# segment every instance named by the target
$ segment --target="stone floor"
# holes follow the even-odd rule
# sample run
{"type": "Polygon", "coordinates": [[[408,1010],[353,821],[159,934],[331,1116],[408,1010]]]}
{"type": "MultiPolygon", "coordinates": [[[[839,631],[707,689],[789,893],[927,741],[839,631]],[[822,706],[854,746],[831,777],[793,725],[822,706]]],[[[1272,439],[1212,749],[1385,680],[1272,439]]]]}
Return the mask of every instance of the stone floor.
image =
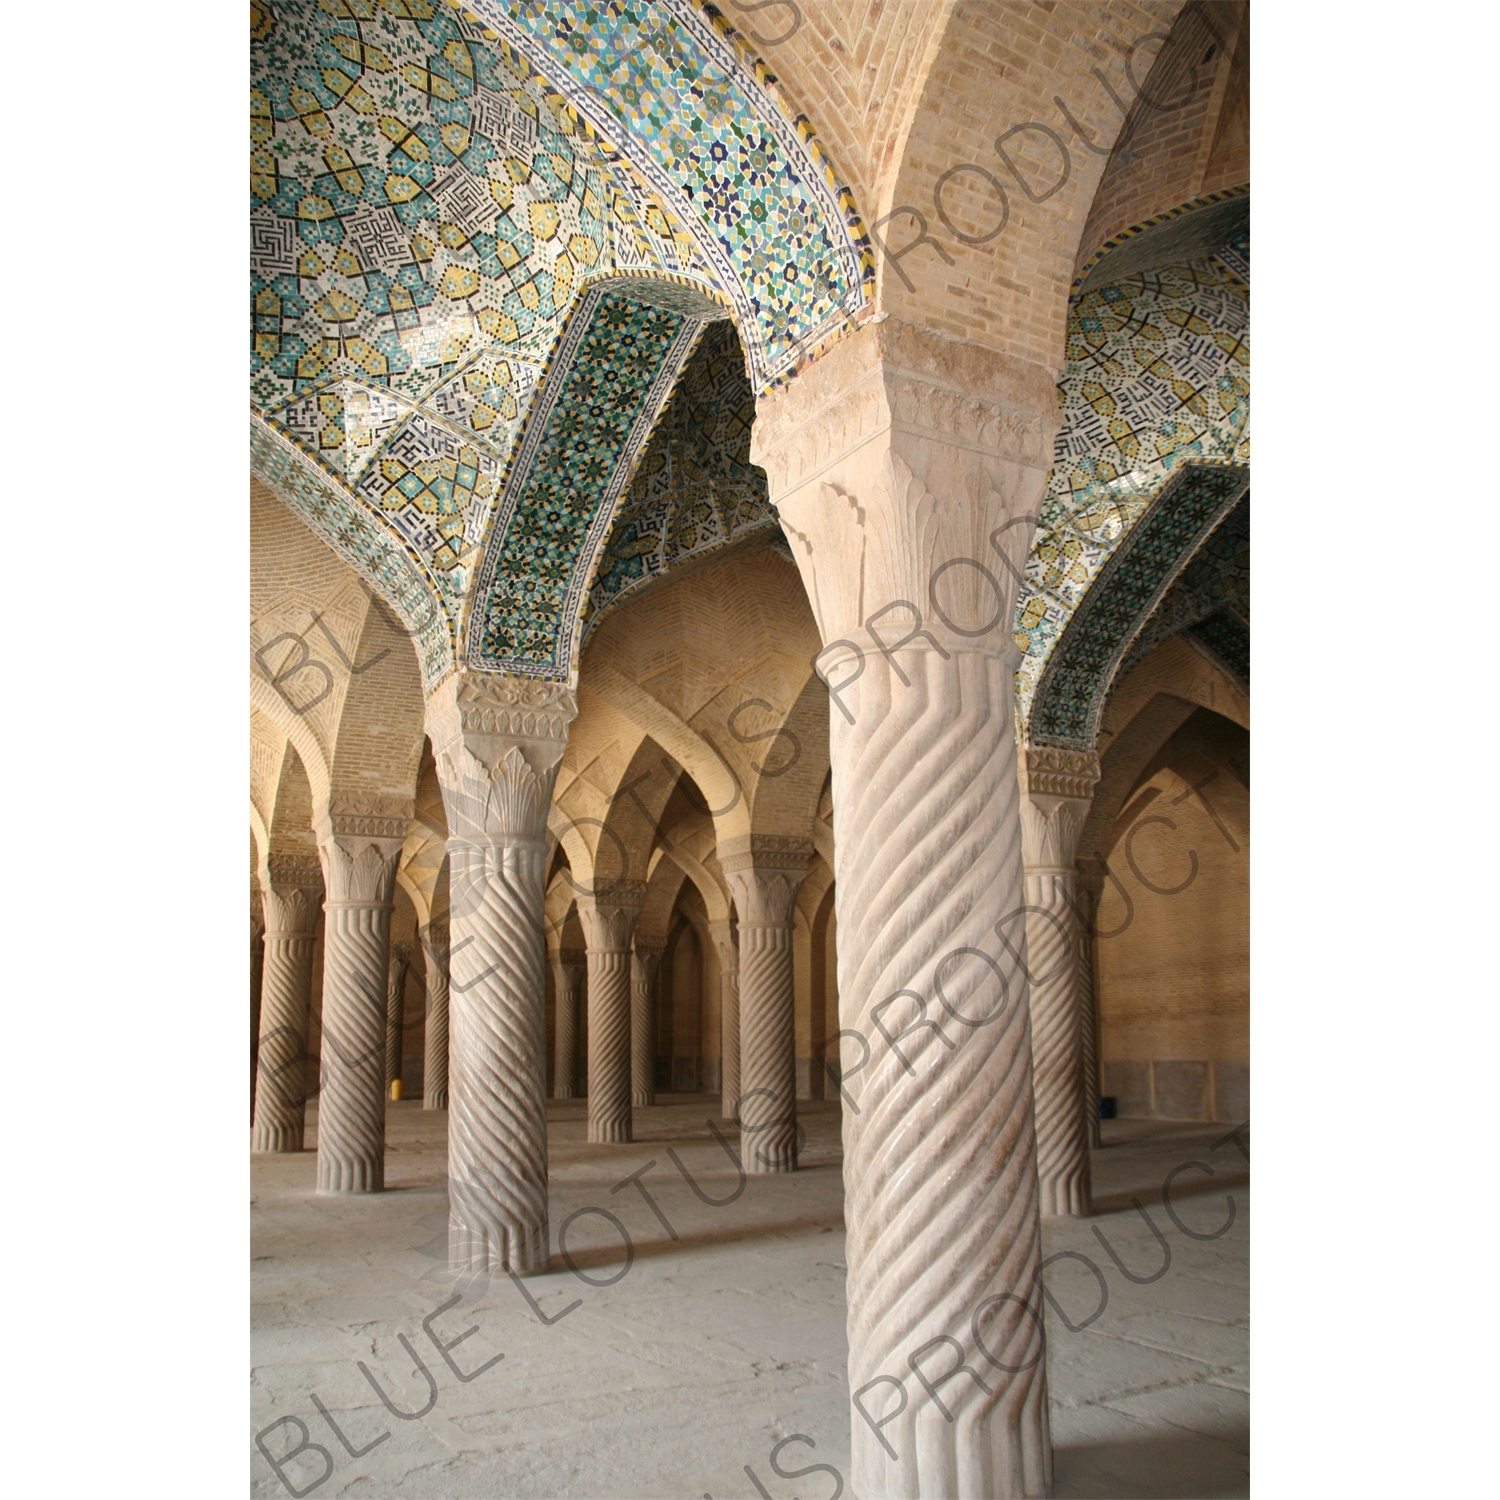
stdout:
{"type": "MultiPolygon", "coordinates": [[[[676,1095],[638,1114],[635,1145],[589,1147],[584,1101],[550,1105],[552,1224],[575,1263],[520,1284],[453,1282],[446,1271],[445,1116],[409,1101],[388,1106],[387,1192],[370,1198],[316,1199],[313,1154],[252,1158],[252,1428],[278,1461],[305,1440],[318,1445],[283,1463],[284,1482],[251,1442],[252,1494],[393,1497],[712,1497],[717,1500],[828,1500],[834,1482],[825,1472],[795,1485],[770,1467],[772,1446],[795,1432],[808,1438],[780,1455],[783,1470],[824,1462],[848,1475],[842,1200],[837,1109],[804,1105],[804,1172],[750,1180],[740,1196],[718,1205],[699,1200],[670,1151],[708,1199],[730,1199],[738,1182],[733,1162],[711,1133],[712,1096],[676,1095]],[[422,1322],[453,1297],[461,1299],[430,1323],[457,1368],[447,1366],[422,1322]],[[671,1232],[627,1176],[651,1165],[643,1179],[671,1232]]],[[[1097,1217],[1044,1224],[1046,1252],[1077,1252],[1049,1266],[1048,1357],[1057,1496],[1248,1496],[1248,1159],[1221,1127],[1106,1121],[1105,1146],[1093,1159],[1097,1217]],[[1176,1165],[1211,1163],[1216,1176],[1185,1168],[1171,1186],[1180,1226],[1163,1211],[1162,1182],[1176,1165]],[[1226,1222],[1225,1188],[1237,1205],[1233,1223],[1215,1239],[1198,1239],[1226,1222]]]]}

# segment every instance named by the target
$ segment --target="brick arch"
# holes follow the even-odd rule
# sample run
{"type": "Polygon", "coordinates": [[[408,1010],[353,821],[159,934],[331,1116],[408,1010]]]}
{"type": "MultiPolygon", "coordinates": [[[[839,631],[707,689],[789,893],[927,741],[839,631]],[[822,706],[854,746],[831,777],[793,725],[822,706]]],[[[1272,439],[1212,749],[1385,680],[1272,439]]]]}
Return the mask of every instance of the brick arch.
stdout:
{"type": "MultiPolygon", "coordinates": [[[[1075,278],[1081,283],[1107,250],[1140,233],[1139,226],[1190,203],[1201,210],[1216,209],[1222,225],[1202,235],[1204,251],[1230,240],[1238,228],[1229,191],[1249,183],[1249,78],[1250,8],[1247,0],[1220,0],[1212,6],[1193,0],[1180,11],[1131,109],[1103,173],[1078,244],[1075,278]]],[[[1113,281],[1133,268],[1109,273],[1113,281]]],[[[1190,255],[1158,264],[1180,263],[1190,255]]]]}
{"type": "Polygon", "coordinates": [[[362,811],[366,805],[398,808],[409,818],[414,811],[418,773],[425,739],[422,679],[413,643],[403,630],[397,633],[388,614],[372,605],[365,612],[342,705],[330,768],[331,807],[362,811]]]}
{"type": "Polygon", "coordinates": [[[964,0],[951,10],[925,74],[888,190],[877,197],[877,305],[896,317],[1030,361],[1054,373],[1061,363],[1070,287],[1089,210],[1136,91],[1131,76],[1150,89],[1149,71],[1181,6],[1174,0],[1112,0],[1108,5],[1071,0],[1049,5],[1000,5],[964,0]]]}

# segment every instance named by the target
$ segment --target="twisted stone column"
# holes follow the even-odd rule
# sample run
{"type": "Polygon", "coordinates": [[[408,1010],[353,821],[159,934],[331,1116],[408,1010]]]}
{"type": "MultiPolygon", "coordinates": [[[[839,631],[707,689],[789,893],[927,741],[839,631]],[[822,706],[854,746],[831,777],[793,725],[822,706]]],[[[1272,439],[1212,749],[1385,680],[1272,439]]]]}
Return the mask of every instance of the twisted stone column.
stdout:
{"type": "Polygon", "coordinates": [[[1020,758],[1021,820],[1025,866],[1027,967],[1029,980],[1039,1184],[1042,1216],[1086,1216],[1091,1212],[1088,1113],[1083,1091],[1083,1015],[1080,959],[1085,936],[1078,914],[1076,859],[1079,838],[1100,772],[1096,755],[1067,749],[1032,746],[1020,758]]]}
{"type": "Polygon", "coordinates": [[[330,1194],[379,1192],[383,1189],[385,1122],[385,1049],[390,917],[395,873],[411,809],[368,812],[336,809],[319,837],[326,893],[320,1094],[319,1098],[317,1192],[330,1194]]]}
{"type": "Polygon", "coordinates": [[[654,983],[664,950],[664,943],[644,941],[638,933],[634,938],[631,977],[631,1098],[633,1108],[654,1105],[654,983]]]}
{"type": "Polygon", "coordinates": [[[449,1248],[450,1267],[484,1273],[544,1271],[549,1262],[546,1105],[544,886],[547,812],[569,725],[578,712],[573,692],[556,684],[456,673],[428,699],[427,719],[450,831],[449,1248]]]}
{"type": "Polygon", "coordinates": [[[1099,889],[1080,869],[1077,879],[1078,917],[1080,928],[1078,992],[1081,1048],[1083,1106],[1090,1148],[1097,1149],[1101,1147],[1101,1127],[1099,1111],[1101,1088],[1097,1013],[1095,989],[1094,938],[1099,889]]]}
{"type": "Polygon", "coordinates": [[[387,1091],[392,1082],[402,1077],[405,989],[412,953],[408,944],[391,943],[388,976],[386,1019],[385,1069],[387,1091]]]}
{"type": "Polygon", "coordinates": [[[560,951],[553,965],[555,1000],[555,1044],[553,1096],[558,1099],[571,1099],[577,1097],[578,1031],[578,1007],[586,965],[586,954],[578,950],[566,949],[560,951]]]}
{"type": "Polygon", "coordinates": [[[265,918],[258,1081],[251,1150],[259,1152],[297,1152],[303,1150],[306,1050],[310,1003],[313,947],[322,894],[322,879],[317,856],[272,854],[261,873],[263,910],[265,918]]]}
{"type": "Polygon", "coordinates": [[[423,1109],[446,1110],[448,1105],[449,995],[449,923],[444,919],[429,922],[419,933],[426,961],[426,1005],[423,1080],[423,1109]]]}
{"type": "Polygon", "coordinates": [[[739,1103],[742,1161],[747,1172],[765,1174],[797,1170],[793,908],[813,847],[810,839],[752,834],[745,849],[733,847],[740,841],[725,842],[720,851],[720,862],[733,894],[738,918],[741,1093],[739,1103]]]}
{"type": "Polygon", "coordinates": [[[1052,369],[915,327],[893,315],[855,330],[758,405],[751,459],[762,467],[825,643],[816,666],[829,688],[842,1074],[852,1472],[850,1488],[866,1500],[1004,1500],[1048,1494],[1052,1466],[1038,1274],[1041,1258],[1029,1008],[1024,971],[1001,937],[1020,948],[1024,891],[1016,770],[1013,625],[1017,584],[1046,482],[1058,422],[1052,369]]]}
{"type": "Polygon", "coordinates": [[[710,923],[710,932],[719,961],[721,992],[721,1116],[734,1119],[740,1103],[740,1047],[739,948],[733,924],[726,920],[710,923]]]}
{"type": "Polygon", "coordinates": [[[251,1022],[250,1055],[251,1117],[253,1126],[257,1085],[260,1020],[264,951],[264,925],[259,890],[252,886],[251,921],[251,1022]]]}
{"type": "Polygon", "coordinates": [[[578,897],[578,910],[586,940],[588,992],[588,1140],[593,1143],[628,1144],[632,1138],[631,1039],[631,940],[634,924],[645,897],[645,882],[618,880],[610,885],[607,893],[578,897]]]}

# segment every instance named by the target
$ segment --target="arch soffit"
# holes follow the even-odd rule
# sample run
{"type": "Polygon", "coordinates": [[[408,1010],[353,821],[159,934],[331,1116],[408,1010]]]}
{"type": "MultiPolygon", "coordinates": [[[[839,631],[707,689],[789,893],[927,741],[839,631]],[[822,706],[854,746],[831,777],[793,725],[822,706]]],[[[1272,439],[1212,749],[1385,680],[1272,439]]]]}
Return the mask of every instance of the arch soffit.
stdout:
{"type": "Polygon", "coordinates": [[[1114,587],[1110,610],[1119,610],[1118,583],[1144,579],[1147,560],[1167,546],[1166,584],[1175,576],[1173,548],[1202,541],[1192,526],[1206,514],[1209,532],[1223,517],[1204,503],[1220,488],[1229,500],[1238,475],[1248,485],[1250,419],[1248,235],[1193,264],[1145,272],[1082,295],[1071,310],[1067,325],[1067,364],[1061,385],[1063,423],[1016,605],[1016,641],[1024,655],[1017,677],[1018,710],[1030,740],[1039,734],[1061,736],[1055,743],[1078,743],[1088,731],[1088,685],[1079,677],[1079,658],[1064,668],[1059,655],[1084,648],[1092,675],[1118,664],[1091,660],[1107,647],[1128,646],[1128,641],[1108,640],[1111,627],[1098,612],[1108,572],[1129,567],[1114,587]]]}
{"type": "Polygon", "coordinates": [[[1107,707],[1100,737],[1100,776],[1080,840],[1079,860],[1106,855],[1115,823],[1152,759],[1199,707],[1210,710],[1249,731],[1249,694],[1220,666],[1180,636],[1172,636],[1144,658],[1122,678],[1107,707]]]}
{"type": "Polygon", "coordinates": [[[1182,7],[1177,0],[1116,0],[1107,6],[1064,0],[1052,8],[961,4],[949,13],[924,76],[876,221],[877,303],[883,311],[1057,370],[1080,235],[1130,103],[1154,70],[1164,32],[1182,7]],[[956,305],[949,289],[957,282],[964,287],[964,302],[956,305]]]}
{"type": "Polygon", "coordinates": [[[518,8],[477,0],[479,15],[420,0],[376,28],[363,25],[357,7],[305,9],[315,60],[289,41],[288,20],[258,8],[252,24],[253,247],[252,460],[254,470],[373,583],[411,629],[429,687],[466,654],[472,667],[564,680],[575,672],[576,616],[613,502],[705,318],[734,309],[757,390],[775,382],[864,308],[874,268],[851,195],[838,187],[807,122],[784,113],[772,77],[721,16],[688,0],[660,0],[646,11],[567,4],[518,8]],[[616,376],[642,384],[635,418],[620,427],[620,460],[579,513],[572,581],[560,599],[533,558],[506,550],[548,441],[582,414],[604,324],[616,376]],[[656,111],[699,127],[690,139],[641,125],[656,111]],[[662,358],[642,359],[643,338],[662,358]]]}

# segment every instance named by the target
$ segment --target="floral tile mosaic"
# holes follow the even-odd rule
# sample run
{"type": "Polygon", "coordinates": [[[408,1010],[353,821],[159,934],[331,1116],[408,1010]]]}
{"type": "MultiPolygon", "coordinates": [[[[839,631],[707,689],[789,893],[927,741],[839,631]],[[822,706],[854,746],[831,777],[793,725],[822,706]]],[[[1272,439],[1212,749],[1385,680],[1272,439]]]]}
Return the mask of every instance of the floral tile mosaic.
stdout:
{"type": "MultiPolygon", "coordinates": [[[[858,217],[831,186],[808,128],[784,117],[767,76],[740,51],[731,28],[691,5],[545,7],[574,40],[562,55],[536,6],[522,28],[509,8],[487,17],[437,0],[254,0],[251,8],[252,460],[275,458],[279,492],[323,533],[362,538],[356,566],[401,571],[412,562],[429,582],[452,668],[467,609],[496,622],[496,640],[521,637],[492,601],[471,599],[486,537],[504,546],[517,530],[511,472],[545,368],[566,379],[554,356],[589,289],[621,275],[657,283],[646,302],[697,319],[710,298],[733,299],[772,363],[796,353],[863,302],[870,261],[851,229],[858,217]],[[586,95],[588,78],[647,68],[656,108],[692,97],[693,150],[670,171],[630,135],[631,88],[586,95]],[[511,40],[551,67],[587,33],[592,69],[557,79],[584,102],[583,116],[511,40]],[[291,482],[288,453],[308,471],[291,482]],[[265,441],[264,422],[292,446],[265,441]]],[[[565,643],[544,654],[534,631],[514,662],[567,659],[565,643]]],[[[634,372],[643,389],[657,390],[663,371],[634,372]]],[[[501,579],[535,557],[488,570],[501,579]]]]}
{"type": "Polygon", "coordinates": [[[551,77],[604,138],[625,146],[657,197],[684,222],[706,227],[697,242],[720,287],[731,296],[745,334],[752,386],[758,391],[788,373],[805,352],[833,334],[863,307],[873,286],[873,255],[852,198],[836,181],[804,116],[793,120],[783,109],[771,76],[716,8],[685,0],[471,0],[474,12],[542,74],[566,69],[567,78],[551,77]]]}
{"type": "Polygon", "coordinates": [[[734,325],[727,320],[711,325],[692,358],[618,508],[585,609],[582,634],[585,642],[603,614],[674,569],[757,533],[780,535],[778,521],[770,507],[765,474],[749,462],[750,435],[755,413],[754,399],[744,367],[744,354],[734,325]]]}
{"type": "Polygon", "coordinates": [[[1184,465],[1247,465],[1249,461],[1249,243],[1247,234],[1204,260],[1187,266],[1148,272],[1084,293],[1073,304],[1067,326],[1067,368],[1060,389],[1063,421],[1018,604],[1015,639],[1025,655],[1016,677],[1020,723],[1035,729],[1034,701],[1043,673],[1064,632],[1115,550],[1184,465]]]}

